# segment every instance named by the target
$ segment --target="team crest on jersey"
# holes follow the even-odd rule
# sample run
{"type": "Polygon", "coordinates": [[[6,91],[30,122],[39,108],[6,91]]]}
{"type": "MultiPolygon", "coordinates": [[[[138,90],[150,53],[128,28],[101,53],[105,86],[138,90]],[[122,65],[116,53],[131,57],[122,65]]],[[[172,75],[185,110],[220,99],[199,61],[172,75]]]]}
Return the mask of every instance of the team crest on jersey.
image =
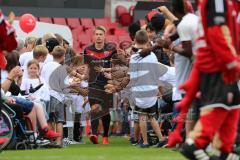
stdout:
{"type": "Polygon", "coordinates": [[[105,56],[109,56],[110,52],[109,51],[105,51],[104,54],[105,56]]]}

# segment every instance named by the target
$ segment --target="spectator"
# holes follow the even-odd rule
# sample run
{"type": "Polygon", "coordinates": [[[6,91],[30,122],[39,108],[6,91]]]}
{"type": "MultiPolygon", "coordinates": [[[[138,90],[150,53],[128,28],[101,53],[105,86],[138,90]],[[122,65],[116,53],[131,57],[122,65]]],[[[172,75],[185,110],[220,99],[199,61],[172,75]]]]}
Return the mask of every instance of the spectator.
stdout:
{"type": "MultiPolygon", "coordinates": [[[[56,146],[58,147],[62,147],[63,126],[64,122],[65,124],[64,111],[64,94],[55,90],[54,89],[51,85],[51,77],[57,78],[55,80],[59,82],[62,81],[56,77],[61,75],[59,75],[53,76],[53,73],[56,73],[57,68],[59,68],[64,61],[65,54],[65,50],[63,47],[59,46],[55,46],[52,52],[53,60],[52,62],[49,62],[44,65],[41,72],[41,75],[47,83],[50,90],[50,108],[47,109],[47,111],[49,115],[49,119],[48,123],[51,128],[56,130],[60,135],[56,140],[56,146]]],[[[47,45],[49,42],[49,40],[47,40],[47,45]]]]}
{"type": "MultiPolygon", "coordinates": [[[[149,147],[147,136],[147,121],[149,120],[155,132],[159,139],[159,144],[158,142],[157,147],[161,147],[165,144],[165,140],[163,138],[158,124],[154,116],[156,114],[156,110],[158,87],[156,81],[158,80],[154,78],[156,73],[153,70],[153,68],[163,69],[154,65],[158,65],[157,59],[154,53],[150,52],[146,53],[147,52],[141,53],[141,49],[148,48],[149,39],[146,31],[141,30],[136,33],[135,40],[135,47],[139,50],[131,56],[129,67],[130,85],[132,93],[134,100],[135,110],[139,116],[139,121],[143,142],[140,146],[143,148],[149,147]],[[147,70],[149,71],[147,76],[139,76],[142,71],[141,69],[147,70]],[[136,68],[140,68],[137,71],[136,68]],[[145,94],[146,90],[148,92],[145,94]]],[[[165,73],[167,68],[165,68],[159,72],[165,73]]]]}

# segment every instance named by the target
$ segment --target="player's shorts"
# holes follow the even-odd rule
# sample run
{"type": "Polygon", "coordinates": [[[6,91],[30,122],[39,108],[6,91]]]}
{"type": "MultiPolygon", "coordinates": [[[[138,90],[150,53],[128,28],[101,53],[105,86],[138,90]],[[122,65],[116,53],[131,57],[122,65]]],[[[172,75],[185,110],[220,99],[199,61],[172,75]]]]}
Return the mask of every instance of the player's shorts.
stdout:
{"type": "Polygon", "coordinates": [[[199,100],[199,106],[201,106],[200,109],[207,108],[223,108],[229,110],[233,109],[240,108],[240,94],[238,86],[237,87],[237,82],[235,82],[231,84],[225,84],[225,83],[222,78],[223,77],[222,73],[218,72],[216,73],[201,73],[200,76],[200,88],[201,96],[199,100]]]}

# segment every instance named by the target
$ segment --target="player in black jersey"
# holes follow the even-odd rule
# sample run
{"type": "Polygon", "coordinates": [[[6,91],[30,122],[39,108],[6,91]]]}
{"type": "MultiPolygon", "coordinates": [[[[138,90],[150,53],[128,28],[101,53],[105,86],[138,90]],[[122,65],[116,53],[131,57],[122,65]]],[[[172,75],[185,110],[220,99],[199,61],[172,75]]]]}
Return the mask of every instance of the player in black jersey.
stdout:
{"type": "Polygon", "coordinates": [[[108,134],[110,123],[110,119],[109,108],[113,106],[112,105],[113,98],[112,94],[107,93],[104,91],[104,87],[107,83],[107,79],[102,71],[101,73],[100,73],[95,70],[95,67],[111,68],[111,59],[116,53],[116,49],[114,45],[110,43],[106,43],[105,40],[106,29],[105,28],[101,26],[97,26],[94,31],[94,43],[91,45],[85,48],[84,53],[84,60],[85,64],[88,64],[90,69],[89,78],[89,101],[93,111],[91,113],[91,118],[92,136],[91,134],[90,139],[94,144],[98,144],[98,136],[97,129],[98,131],[99,118],[103,119],[102,120],[104,132],[103,135],[103,139],[102,143],[104,144],[108,144],[108,134]],[[97,111],[94,111],[94,108],[98,108],[97,111]]]}

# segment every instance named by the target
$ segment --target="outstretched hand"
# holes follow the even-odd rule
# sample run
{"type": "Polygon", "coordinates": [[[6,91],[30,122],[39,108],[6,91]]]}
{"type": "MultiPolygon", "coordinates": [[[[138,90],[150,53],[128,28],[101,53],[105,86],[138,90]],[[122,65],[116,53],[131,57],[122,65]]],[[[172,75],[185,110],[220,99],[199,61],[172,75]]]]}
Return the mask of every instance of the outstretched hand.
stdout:
{"type": "Polygon", "coordinates": [[[94,67],[95,71],[100,73],[104,71],[104,68],[101,66],[96,66],[94,67]]]}

